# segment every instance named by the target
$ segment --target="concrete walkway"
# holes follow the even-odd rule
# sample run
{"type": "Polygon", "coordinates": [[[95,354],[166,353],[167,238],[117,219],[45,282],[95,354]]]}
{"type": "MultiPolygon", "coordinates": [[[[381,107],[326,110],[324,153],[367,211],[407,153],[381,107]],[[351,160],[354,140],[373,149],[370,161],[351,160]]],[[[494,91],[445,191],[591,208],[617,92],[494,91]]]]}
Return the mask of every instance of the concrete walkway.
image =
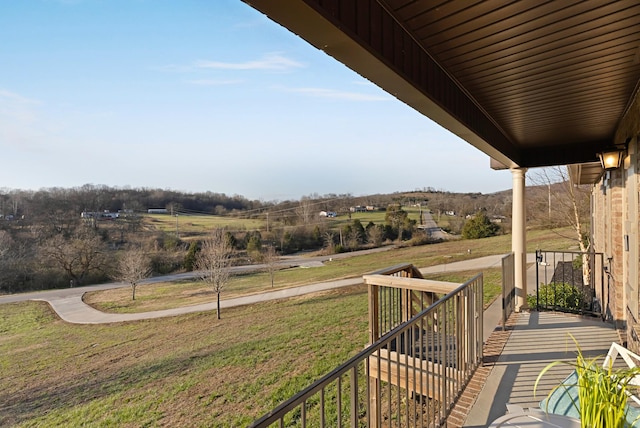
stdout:
{"type": "MultiPolygon", "coordinates": [[[[216,301],[212,302],[163,310],[128,314],[107,313],[99,311],[84,303],[82,298],[83,292],[71,296],[59,298],[50,298],[32,299],[47,301],[61,318],[67,322],[79,324],[91,324],[110,323],[167,317],[203,311],[212,311],[216,309],[216,301]]],[[[283,289],[229,299],[221,300],[221,309],[264,302],[279,299],[289,298],[311,293],[363,283],[361,278],[354,278],[283,289]]]]}
{"type": "MultiPolygon", "coordinates": [[[[560,360],[574,363],[576,355],[576,346],[571,337],[576,338],[585,358],[603,357],[607,353],[612,342],[619,342],[618,334],[613,325],[603,322],[598,319],[551,312],[523,312],[512,316],[507,340],[495,361],[485,363],[489,368],[489,372],[485,379],[481,379],[482,387],[462,426],[470,428],[486,427],[499,417],[506,414],[506,403],[515,404],[525,408],[538,408],[541,400],[573,370],[571,366],[563,364],[557,366],[547,372],[540,382],[534,397],[534,385],[539,372],[551,362],[560,360]]],[[[493,338],[502,334],[502,328],[497,328],[492,333],[486,324],[495,327],[497,323],[489,320],[501,311],[501,305],[496,302],[484,313],[485,327],[485,342],[492,342],[493,338]]],[[[535,264],[527,270],[527,281],[530,294],[535,293],[535,264]]]]}
{"type": "Polygon", "coordinates": [[[565,314],[548,312],[533,312],[528,313],[515,314],[515,325],[502,351],[488,374],[481,391],[470,411],[463,426],[471,428],[486,427],[497,418],[506,414],[506,403],[515,404],[525,408],[538,408],[541,400],[573,370],[571,366],[563,364],[556,366],[542,377],[534,397],[534,387],[537,376],[546,365],[553,361],[575,362],[576,346],[571,337],[577,340],[585,358],[604,357],[612,342],[618,342],[618,335],[613,325],[594,319],[565,314]]]}
{"type": "MultiPolygon", "coordinates": [[[[110,323],[151,319],[212,310],[216,309],[216,303],[212,302],[164,310],[126,314],[106,313],[99,311],[84,303],[83,295],[88,292],[128,287],[127,283],[106,283],[75,288],[58,289],[0,296],[0,304],[32,300],[48,302],[61,319],[71,323],[82,324],[91,324],[110,323]]],[[[228,299],[221,301],[221,308],[226,308],[258,303],[272,300],[295,297],[306,294],[362,283],[361,278],[353,278],[282,289],[228,299]]],[[[391,250],[394,246],[388,246],[349,253],[344,253],[328,256],[283,256],[279,265],[286,268],[299,267],[316,267],[327,261],[351,257],[358,255],[383,252],[391,250]]],[[[176,281],[197,277],[195,271],[145,279],[140,285],[162,282],[176,281]]],[[[263,270],[265,265],[232,266],[232,272],[239,273],[263,270]]]]}
{"type": "MultiPolygon", "coordinates": [[[[6,296],[0,297],[0,304],[28,300],[47,301],[62,320],[72,323],[87,324],[111,323],[159,318],[197,312],[215,310],[216,306],[214,302],[157,311],[123,314],[101,312],[84,303],[83,296],[85,292],[128,286],[125,284],[117,283],[82,287],[6,296]]],[[[362,283],[362,279],[359,277],[312,284],[304,286],[288,288],[222,300],[221,309],[264,302],[272,300],[288,298],[362,283]]],[[[420,270],[424,273],[434,273],[450,271],[458,271],[479,270],[500,266],[503,255],[494,255],[429,267],[420,270]]],[[[501,307],[496,307],[487,312],[485,326],[487,333],[486,338],[501,317],[501,307]]],[[[146,282],[184,279],[194,274],[189,273],[160,278],[155,278],[146,282]]]]}

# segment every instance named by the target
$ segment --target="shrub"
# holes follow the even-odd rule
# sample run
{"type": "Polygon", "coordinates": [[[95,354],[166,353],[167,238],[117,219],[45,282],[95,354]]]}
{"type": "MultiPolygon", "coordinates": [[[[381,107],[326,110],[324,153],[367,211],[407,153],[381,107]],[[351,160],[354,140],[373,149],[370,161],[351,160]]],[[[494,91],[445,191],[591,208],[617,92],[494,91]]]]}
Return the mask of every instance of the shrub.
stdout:
{"type": "Polygon", "coordinates": [[[199,245],[198,241],[192,241],[189,246],[188,251],[184,259],[183,266],[186,271],[193,271],[194,266],[196,258],[196,254],[199,249],[199,245]]]}
{"type": "Polygon", "coordinates": [[[496,236],[500,229],[499,225],[492,223],[484,212],[479,212],[472,218],[466,221],[462,230],[462,237],[465,239],[476,239],[494,236],[496,236]]]}
{"type": "Polygon", "coordinates": [[[579,311],[585,308],[586,297],[580,287],[565,283],[552,283],[543,285],[539,288],[537,293],[539,301],[538,302],[535,295],[531,295],[527,296],[529,307],[533,308],[538,305],[543,308],[550,307],[560,307],[570,310],[579,311]]]}

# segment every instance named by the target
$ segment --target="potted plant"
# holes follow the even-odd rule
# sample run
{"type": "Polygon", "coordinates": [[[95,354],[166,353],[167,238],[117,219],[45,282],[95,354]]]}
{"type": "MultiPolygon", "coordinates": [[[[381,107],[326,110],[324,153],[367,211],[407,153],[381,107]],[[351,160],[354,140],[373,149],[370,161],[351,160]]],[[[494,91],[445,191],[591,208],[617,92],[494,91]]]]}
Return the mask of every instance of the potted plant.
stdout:
{"type": "Polygon", "coordinates": [[[540,379],[549,369],[560,364],[568,364],[574,367],[574,371],[560,384],[553,388],[547,398],[542,401],[540,405],[541,409],[549,413],[556,413],[579,418],[582,427],[595,428],[618,428],[633,427],[640,423],[640,408],[629,405],[629,398],[635,391],[635,387],[631,382],[636,376],[640,376],[640,368],[636,367],[614,369],[612,360],[602,365],[597,363],[598,358],[585,358],[576,340],[572,336],[577,348],[577,355],[575,363],[563,361],[555,361],[547,365],[539,374],[534,385],[534,396],[540,379]]]}

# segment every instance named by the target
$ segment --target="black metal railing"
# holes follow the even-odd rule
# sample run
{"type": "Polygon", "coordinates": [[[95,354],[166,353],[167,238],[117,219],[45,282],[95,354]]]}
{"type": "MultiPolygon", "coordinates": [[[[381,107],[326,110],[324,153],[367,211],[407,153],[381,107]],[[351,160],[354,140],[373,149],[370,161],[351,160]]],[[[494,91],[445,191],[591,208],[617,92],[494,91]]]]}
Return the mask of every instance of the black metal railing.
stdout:
{"type": "Polygon", "coordinates": [[[603,253],[586,252],[552,251],[536,250],[536,270],[535,307],[539,310],[551,310],[597,316],[606,321],[609,305],[609,293],[603,253]]]}
{"type": "Polygon", "coordinates": [[[515,256],[513,252],[504,256],[501,261],[502,273],[502,324],[503,330],[506,329],[506,324],[511,314],[515,312],[515,256]]]}

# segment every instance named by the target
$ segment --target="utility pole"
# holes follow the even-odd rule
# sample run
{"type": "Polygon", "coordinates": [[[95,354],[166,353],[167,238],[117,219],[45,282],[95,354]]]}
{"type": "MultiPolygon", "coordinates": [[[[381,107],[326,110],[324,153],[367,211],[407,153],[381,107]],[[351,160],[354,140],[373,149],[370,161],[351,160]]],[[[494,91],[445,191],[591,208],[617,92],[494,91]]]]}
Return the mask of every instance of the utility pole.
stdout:
{"type": "Polygon", "coordinates": [[[175,214],[176,222],[176,237],[179,238],[179,230],[178,217],[178,213],[175,214]]]}
{"type": "Polygon", "coordinates": [[[552,184],[548,183],[548,214],[549,222],[551,219],[551,185],[552,184]]]}

